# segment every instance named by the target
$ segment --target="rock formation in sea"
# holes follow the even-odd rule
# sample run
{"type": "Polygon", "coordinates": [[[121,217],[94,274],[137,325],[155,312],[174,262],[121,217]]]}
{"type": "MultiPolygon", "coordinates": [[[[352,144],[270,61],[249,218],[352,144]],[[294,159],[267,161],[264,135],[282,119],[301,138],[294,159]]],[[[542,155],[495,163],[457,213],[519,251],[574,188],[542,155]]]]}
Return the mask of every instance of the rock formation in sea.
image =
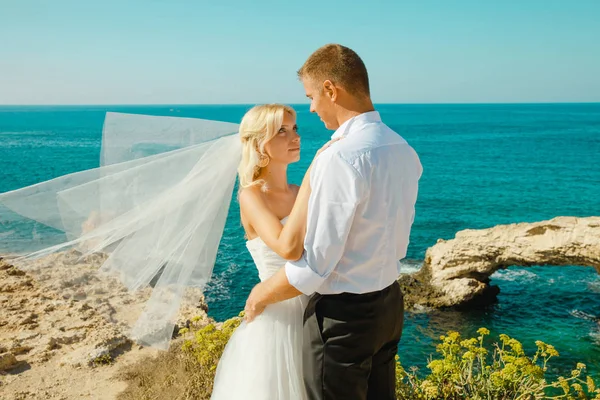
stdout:
{"type": "Polygon", "coordinates": [[[600,275],[600,217],[557,217],[547,221],[501,225],[486,229],[473,230],[469,229],[458,232],[453,240],[440,240],[427,250],[424,263],[420,271],[410,275],[402,276],[399,280],[404,291],[407,307],[421,306],[432,307],[476,306],[489,303],[495,300],[500,288],[490,285],[490,276],[496,271],[512,266],[528,266],[543,265],[566,266],[576,265],[593,267],[600,275]]]}

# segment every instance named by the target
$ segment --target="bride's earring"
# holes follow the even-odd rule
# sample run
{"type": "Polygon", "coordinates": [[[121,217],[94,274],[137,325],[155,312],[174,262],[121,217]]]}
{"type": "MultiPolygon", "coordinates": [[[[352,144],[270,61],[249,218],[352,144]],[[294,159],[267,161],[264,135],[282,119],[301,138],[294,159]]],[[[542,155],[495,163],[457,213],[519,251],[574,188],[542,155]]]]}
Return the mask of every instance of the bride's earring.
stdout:
{"type": "Polygon", "coordinates": [[[261,155],[261,157],[259,161],[258,166],[261,168],[265,168],[269,163],[270,162],[270,158],[266,155],[261,155]]]}

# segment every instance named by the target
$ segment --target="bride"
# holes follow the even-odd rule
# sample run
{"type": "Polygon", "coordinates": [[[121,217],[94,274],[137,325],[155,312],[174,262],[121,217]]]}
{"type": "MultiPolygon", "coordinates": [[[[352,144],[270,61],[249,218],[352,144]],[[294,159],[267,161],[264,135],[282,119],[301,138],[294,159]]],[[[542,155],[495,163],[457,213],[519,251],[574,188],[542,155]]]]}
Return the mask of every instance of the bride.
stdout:
{"type": "MultiPolygon", "coordinates": [[[[264,105],[254,107],[244,117],[240,126],[240,138],[243,146],[241,163],[238,170],[240,185],[239,200],[242,223],[248,239],[246,245],[257,267],[260,279],[264,281],[285,265],[286,260],[298,260],[302,255],[305,234],[310,186],[309,180],[310,168],[307,172],[301,186],[290,185],[287,180],[287,166],[300,158],[300,138],[297,131],[295,110],[285,105],[264,105]]],[[[302,375],[302,347],[303,313],[307,300],[306,296],[302,295],[285,301],[268,306],[263,313],[250,323],[242,322],[229,341],[217,369],[212,399],[306,399],[302,375]]],[[[329,147],[329,142],[317,154],[329,147]]]]}
{"type": "MultiPolygon", "coordinates": [[[[0,254],[11,254],[9,262],[20,268],[43,275],[56,269],[64,279],[73,279],[73,272],[91,270],[90,255],[101,254],[99,272],[114,274],[131,292],[139,292],[146,306],[136,320],[114,320],[130,328],[129,337],[141,344],[167,350],[172,337],[178,312],[184,300],[197,305],[201,292],[211,275],[227,215],[237,173],[240,184],[239,198],[242,223],[248,239],[246,245],[256,265],[260,279],[265,280],[285,265],[285,260],[296,260],[302,256],[310,191],[310,167],[300,187],[287,183],[287,166],[300,158],[300,138],[297,131],[295,110],[288,106],[273,104],[253,107],[244,117],[240,125],[210,120],[107,113],[103,131],[100,167],[74,173],[13,191],[0,194],[0,254]],[[59,252],[61,257],[44,258],[59,252]]],[[[233,335],[218,366],[212,398],[305,399],[301,360],[303,313],[306,297],[300,296],[268,307],[264,313],[250,323],[243,322],[233,335]]],[[[82,290],[92,293],[97,280],[87,271],[76,279],[82,290]]],[[[96,296],[110,303],[118,298],[100,291],[96,296]]],[[[328,147],[331,142],[320,149],[317,155],[328,147]]]]}

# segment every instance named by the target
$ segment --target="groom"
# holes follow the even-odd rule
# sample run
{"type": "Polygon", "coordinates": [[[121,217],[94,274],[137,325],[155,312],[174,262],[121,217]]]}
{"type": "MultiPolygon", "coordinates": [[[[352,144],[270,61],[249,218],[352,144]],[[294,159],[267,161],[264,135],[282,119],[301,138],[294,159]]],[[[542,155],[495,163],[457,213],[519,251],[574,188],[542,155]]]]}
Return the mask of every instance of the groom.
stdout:
{"type": "Polygon", "coordinates": [[[371,100],[367,70],[361,58],[349,48],[331,43],[315,51],[297,73],[311,102],[310,111],[317,113],[327,128],[335,131],[332,138],[345,138],[334,143],[315,160],[310,177],[312,191],[309,203],[305,252],[300,260],[287,263],[285,267],[268,280],[257,285],[252,291],[246,303],[246,318],[249,322],[262,312],[267,305],[303,294],[311,295],[304,318],[303,374],[308,395],[311,400],[330,399],[395,399],[395,357],[403,326],[403,296],[396,280],[399,274],[399,260],[406,256],[411,226],[414,218],[418,184],[422,169],[418,156],[405,140],[383,123],[371,100]]]}

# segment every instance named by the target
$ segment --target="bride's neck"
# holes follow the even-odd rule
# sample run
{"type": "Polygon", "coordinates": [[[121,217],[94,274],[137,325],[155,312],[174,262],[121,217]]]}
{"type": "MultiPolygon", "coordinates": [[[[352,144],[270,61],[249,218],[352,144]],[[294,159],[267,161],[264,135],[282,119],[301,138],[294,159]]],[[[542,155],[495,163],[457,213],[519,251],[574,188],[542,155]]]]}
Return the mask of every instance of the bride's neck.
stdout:
{"type": "Polygon", "coordinates": [[[271,190],[281,191],[285,191],[289,190],[288,182],[287,177],[287,165],[279,164],[270,164],[263,169],[258,179],[263,179],[266,183],[268,189],[271,190]]]}

